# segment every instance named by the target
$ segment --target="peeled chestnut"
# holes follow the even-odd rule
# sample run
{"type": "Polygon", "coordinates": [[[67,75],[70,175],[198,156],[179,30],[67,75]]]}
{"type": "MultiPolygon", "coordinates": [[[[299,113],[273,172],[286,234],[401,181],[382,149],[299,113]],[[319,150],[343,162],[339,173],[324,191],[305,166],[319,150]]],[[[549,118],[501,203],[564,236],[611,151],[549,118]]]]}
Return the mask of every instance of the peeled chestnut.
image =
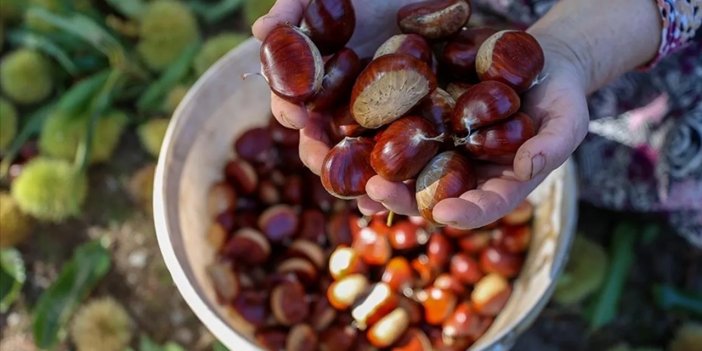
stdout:
{"type": "Polygon", "coordinates": [[[452,127],[453,131],[461,135],[467,135],[477,129],[485,126],[494,124],[511,116],[517,112],[522,104],[519,95],[511,88],[507,85],[496,81],[486,81],[474,85],[467,90],[456,102],[456,106],[451,117],[452,127]]]}
{"type": "Polygon", "coordinates": [[[351,0],[312,0],[304,11],[301,26],[302,31],[306,33],[318,48],[323,55],[329,55],[342,49],[350,39],[354,31],[356,22],[355,13],[351,0]]]}
{"type": "Polygon", "coordinates": [[[350,107],[354,119],[363,127],[373,129],[383,126],[403,116],[437,87],[437,80],[429,65],[422,61],[411,56],[400,54],[388,54],[373,60],[361,73],[357,79],[352,91],[350,107]]]}
{"type": "Polygon", "coordinates": [[[419,210],[423,217],[430,222],[434,223],[432,211],[435,205],[443,199],[457,197],[467,191],[475,188],[477,183],[473,168],[469,161],[455,151],[446,151],[433,158],[425,167],[419,175],[416,182],[416,198],[419,210]]]}
{"type": "Polygon", "coordinates": [[[370,164],[370,155],[373,148],[373,142],[369,139],[361,137],[352,138],[346,137],[329,151],[323,163],[321,173],[321,180],[324,187],[329,193],[339,198],[346,199],[350,199],[358,197],[365,194],[365,187],[367,182],[375,173],[370,164]]]}
{"type": "Polygon", "coordinates": [[[352,50],[347,48],[343,48],[328,60],[325,64],[325,74],[323,78],[321,87],[315,96],[307,103],[307,107],[311,110],[317,112],[328,111],[337,106],[339,102],[347,98],[350,93],[356,78],[362,69],[360,60],[356,53],[352,50]]]}
{"type": "Polygon", "coordinates": [[[299,29],[290,25],[279,25],[272,30],[262,43],[260,54],[262,69],[262,74],[275,94],[293,103],[303,103],[317,92],[321,86],[324,73],[324,67],[322,57],[318,49],[308,36],[299,29]]]}
{"type": "Polygon", "coordinates": [[[450,121],[456,103],[454,98],[446,91],[440,88],[437,88],[419,104],[417,112],[432,123],[437,133],[447,135],[450,131],[450,121]]]}
{"type": "Polygon", "coordinates": [[[522,112],[518,112],[510,118],[494,125],[479,129],[468,137],[468,142],[466,148],[473,158],[491,161],[489,162],[504,164],[511,164],[519,148],[528,140],[536,135],[536,129],[533,120],[529,116],[522,112]]]}
{"type": "Polygon", "coordinates": [[[384,55],[397,53],[412,56],[425,62],[431,66],[433,63],[433,55],[432,50],[427,41],[422,36],[415,34],[399,34],[391,37],[382,44],[376,51],[374,55],[374,59],[384,55]]]}
{"type": "Polygon", "coordinates": [[[504,30],[491,35],[479,48],[476,59],[476,71],[481,81],[495,80],[509,85],[519,93],[526,91],[536,82],[544,66],[544,53],[537,40],[532,36],[524,31],[504,30]]]}
{"type": "Polygon", "coordinates": [[[487,27],[475,27],[473,28],[464,28],[446,43],[441,53],[442,72],[444,72],[452,78],[462,81],[468,81],[476,79],[477,75],[475,65],[477,53],[479,48],[484,41],[498,30],[487,27]]]}
{"type": "Polygon", "coordinates": [[[432,40],[444,38],[452,35],[461,29],[469,20],[471,13],[471,7],[469,2],[464,0],[428,0],[407,5],[401,8],[398,12],[397,19],[398,25],[404,33],[415,33],[421,35],[426,38],[432,40]]]}
{"type": "Polygon", "coordinates": [[[399,182],[414,178],[431,158],[435,156],[444,137],[443,135],[438,135],[433,125],[426,119],[418,116],[407,116],[392,122],[379,136],[370,155],[370,162],[372,167],[378,175],[390,181],[399,182]]]}

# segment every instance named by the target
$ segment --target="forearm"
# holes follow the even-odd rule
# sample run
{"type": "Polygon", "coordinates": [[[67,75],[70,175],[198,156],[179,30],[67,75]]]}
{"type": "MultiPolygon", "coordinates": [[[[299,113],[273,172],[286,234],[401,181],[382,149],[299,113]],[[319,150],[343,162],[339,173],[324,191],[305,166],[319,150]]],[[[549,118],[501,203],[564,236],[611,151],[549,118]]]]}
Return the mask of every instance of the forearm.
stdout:
{"type": "Polygon", "coordinates": [[[624,73],[644,64],[654,58],[659,47],[661,38],[661,20],[655,0],[563,0],[558,3],[541,19],[528,30],[539,39],[547,52],[557,52],[561,59],[568,61],[575,65],[582,79],[583,88],[589,92],[596,90],[624,73]]]}

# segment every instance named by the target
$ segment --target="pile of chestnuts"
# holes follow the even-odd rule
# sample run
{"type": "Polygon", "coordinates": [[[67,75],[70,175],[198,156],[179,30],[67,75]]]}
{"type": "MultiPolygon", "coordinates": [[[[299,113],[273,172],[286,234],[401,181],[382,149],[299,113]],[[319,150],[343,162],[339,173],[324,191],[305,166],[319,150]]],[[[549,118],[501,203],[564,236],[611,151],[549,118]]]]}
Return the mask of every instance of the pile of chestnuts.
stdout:
{"type": "Polygon", "coordinates": [[[301,26],[282,24],[273,29],[261,45],[262,73],[274,93],[289,102],[303,104],[310,110],[328,116],[329,133],[336,144],[325,157],[320,179],[328,192],[341,199],[352,199],[365,194],[366,182],[376,174],[390,181],[401,182],[416,180],[416,197],[420,213],[431,223],[433,205],[446,198],[455,197],[476,187],[475,164],[485,163],[511,164],[519,147],[537,132],[532,117],[521,111],[521,95],[537,83],[544,65],[544,54],[538,42],[527,32],[467,26],[471,15],[471,3],[466,0],[427,0],[408,5],[397,11],[397,25],[403,34],[393,36],[379,47],[372,58],[363,59],[346,46],[355,28],[355,12],[350,0],[312,0],[304,12],[301,26]]]}
{"type": "Polygon", "coordinates": [[[396,217],[393,225],[387,226],[387,214],[361,218],[352,202],[333,198],[323,187],[316,176],[303,167],[296,150],[299,134],[282,126],[272,117],[268,125],[244,131],[233,144],[236,156],[224,165],[221,181],[211,187],[208,196],[208,211],[212,223],[206,236],[217,254],[207,270],[219,302],[228,309],[242,332],[266,350],[321,351],[391,350],[395,351],[464,350],[483,334],[506,303],[512,291],[511,280],[521,271],[531,236],[532,205],[525,203],[498,222],[477,230],[459,230],[451,227],[437,228],[422,217],[396,217]]]}

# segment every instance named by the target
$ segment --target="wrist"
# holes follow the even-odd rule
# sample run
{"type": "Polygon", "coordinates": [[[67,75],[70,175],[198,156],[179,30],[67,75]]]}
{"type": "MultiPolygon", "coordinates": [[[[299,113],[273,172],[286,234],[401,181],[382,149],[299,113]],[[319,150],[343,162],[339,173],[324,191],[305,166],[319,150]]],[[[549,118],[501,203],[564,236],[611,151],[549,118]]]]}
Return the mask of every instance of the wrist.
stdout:
{"type": "Polygon", "coordinates": [[[577,84],[584,92],[589,91],[591,85],[593,72],[591,70],[593,59],[589,51],[580,43],[564,40],[547,32],[535,28],[528,30],[537,40],[544,51],[545,62],[544,73],[550,75],[567,75],[577,82],[577,84]]]}

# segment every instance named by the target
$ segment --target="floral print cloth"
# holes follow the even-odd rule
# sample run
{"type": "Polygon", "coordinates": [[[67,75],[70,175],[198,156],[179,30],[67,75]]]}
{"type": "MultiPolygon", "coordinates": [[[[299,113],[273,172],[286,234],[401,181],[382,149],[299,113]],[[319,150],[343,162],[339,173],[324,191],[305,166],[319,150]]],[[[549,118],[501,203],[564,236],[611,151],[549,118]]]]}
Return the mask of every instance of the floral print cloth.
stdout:
{"type": "MultiPolygon", "coordinates": [[[[619,210],[664,214],[675,228],[693,244],[702,248],[702,28],[702,0],[658,0],[663,27],[659,55],[642,71],[631,72],[592,95],[589,100],[591,118],[590,132],[576,153],[582,199],[598,206],[619,210]]],[[[497,16],[520,27],[526,27],[547,12],[557,0],[473,0],[478,13],[489,16],[497,16]]]]}

